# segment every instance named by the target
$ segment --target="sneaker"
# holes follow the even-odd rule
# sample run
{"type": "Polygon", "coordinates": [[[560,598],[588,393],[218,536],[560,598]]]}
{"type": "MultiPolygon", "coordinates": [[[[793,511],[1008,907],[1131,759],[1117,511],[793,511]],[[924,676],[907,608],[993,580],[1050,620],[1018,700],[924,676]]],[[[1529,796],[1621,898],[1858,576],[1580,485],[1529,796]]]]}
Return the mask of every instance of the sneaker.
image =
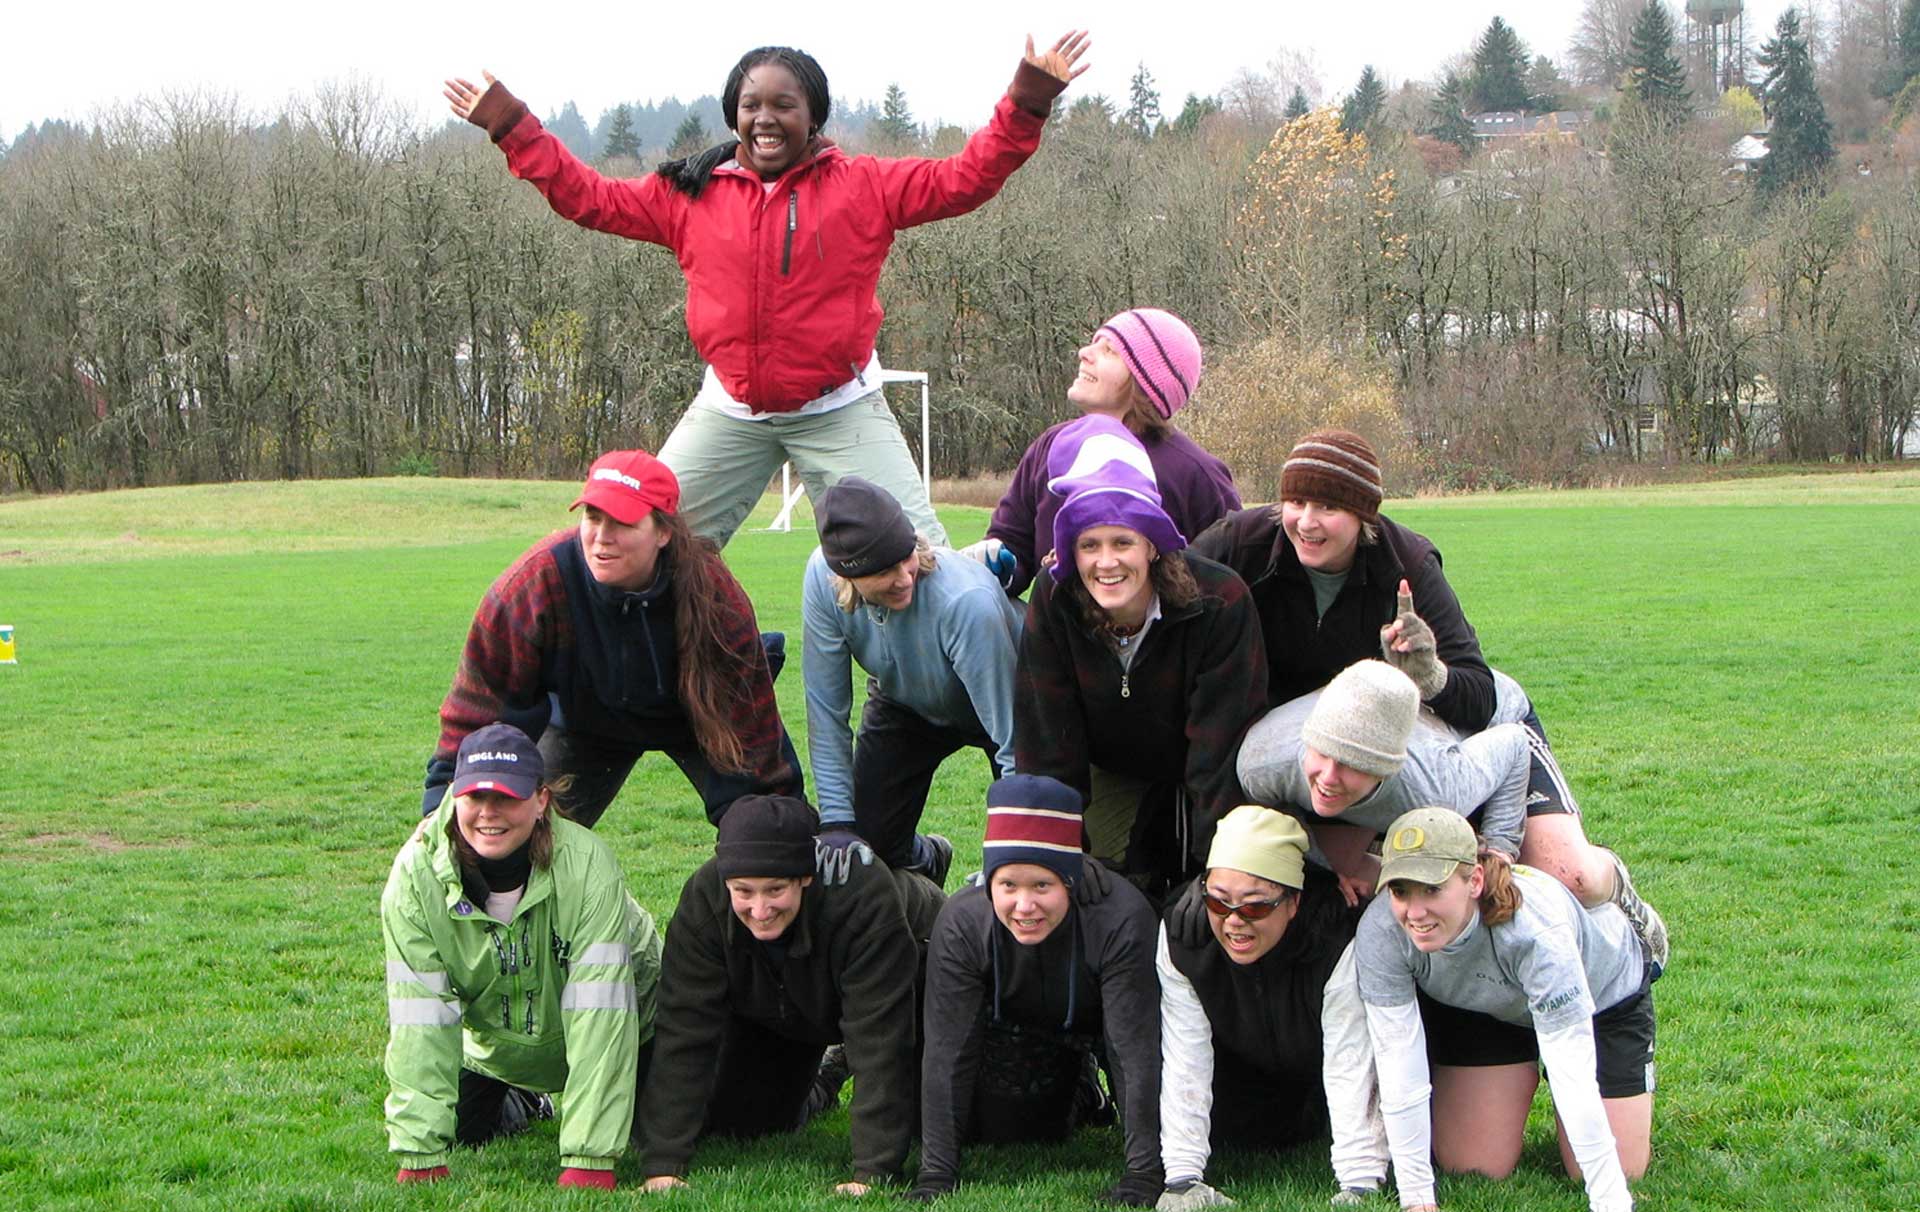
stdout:
{"type": "Polygon", "coordinates": [[[944,889],[945,881],[951,866],[954,850],[952,843],[941,834],[916,835],[915,844],[914,864],[910,869],[922,873],[938,887],[944,889]]]}
{"type": "Polygon", "coordinates": [[[1330,1198],[1330,1205],[1336,1207],[1356,1207],[1365,1204],[1371,1196],[1377,1193],[1377,1188],[1350,1186],[1344,1187],[1330,1198]]]}
{"type": "Polygon", "coordinates": [[[803,1106],[800,1117],[800,1126],[804,1127],[807,1123],[838,1106],[841,1091],[850,1074],[850,1066],[842,1044],[829,1045],[822,1055],[818,1070],[803,1106]]]}
{"type": "Polygon", "coordinates": [[[1644,946],[1656,977],[1666,968],[1670,953],[1668,931],[1660,914],[1637,893],[1625,864],[1617,853],[1602,847],[1612,860],[1616,876],[1615,888],[1610,901],[1621,909],[1644,946]]]}
{"type": "Polygon", "coordinates": [[[1098,1058],[1091,1049],[1082,1054],[1079,1073],[1073,1095],[1071,1122],[1078,1125],[1101,1127],[1113,1124],[1116,1116],[1114,1103],[1102,1083],[1098,1058]]]}

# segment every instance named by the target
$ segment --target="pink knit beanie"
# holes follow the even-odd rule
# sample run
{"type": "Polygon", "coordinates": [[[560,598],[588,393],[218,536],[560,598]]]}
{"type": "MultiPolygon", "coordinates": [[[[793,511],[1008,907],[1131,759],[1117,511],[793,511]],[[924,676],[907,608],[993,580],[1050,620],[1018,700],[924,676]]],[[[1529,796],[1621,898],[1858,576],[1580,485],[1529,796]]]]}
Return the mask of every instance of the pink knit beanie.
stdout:
{"type": "Polygon", "coordinates": [[[1161,417],[1169,418],[1185,407],[1202,373],[1202,350],[1196,336],[1184,321],[1167,311],[1150,308],[1136,308],[1118,314],[1102,325],[1095,336],[1107,336],[1126,363],[1136,382],[1161,417]]]}

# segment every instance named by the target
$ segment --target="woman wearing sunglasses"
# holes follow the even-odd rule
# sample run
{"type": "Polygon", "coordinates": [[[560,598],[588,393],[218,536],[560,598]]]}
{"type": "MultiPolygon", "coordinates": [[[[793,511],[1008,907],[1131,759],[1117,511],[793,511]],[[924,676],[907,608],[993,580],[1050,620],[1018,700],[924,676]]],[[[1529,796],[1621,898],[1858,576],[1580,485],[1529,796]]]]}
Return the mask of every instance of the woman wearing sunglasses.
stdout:
{"type": "Polygon", "coordinates": [[[1159,1206],[1168,1212],[1225,1204],[1227,1199],[1203,1180],[1214,1144],[1276,1151],[1328,1134],[1328,1106],[1322,1086],[1322,998],[1330,976],[1353,934],[1358,914],[1345,907],[1332,876],[1317,870],[1306,879],[1307,832],[1296,819],[1271,809],[1247,804],[1225,815],[1214,834],[1205,871],[1166,912],[1157,953],[1162,1025],[1161,1145],[1168,1189],[1159,1206]]]}

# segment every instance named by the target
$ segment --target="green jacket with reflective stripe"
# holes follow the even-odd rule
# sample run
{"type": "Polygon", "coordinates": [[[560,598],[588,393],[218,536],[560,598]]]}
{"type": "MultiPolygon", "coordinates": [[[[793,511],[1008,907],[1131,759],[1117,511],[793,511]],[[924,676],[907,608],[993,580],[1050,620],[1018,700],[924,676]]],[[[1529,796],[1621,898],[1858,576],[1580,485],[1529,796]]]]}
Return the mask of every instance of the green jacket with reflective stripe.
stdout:
{"type": "Polygon", "coordinates": [[[390,1148],[404,1169],[443,1165],[454,1140],[459,1069],[464,1066],[514,1086],[555,1094],[562,1166],[609,1170],[627,1145],[633,1116],[638,1048],[652,1035],[661,942],[652,918],[629,894],[620,867],[608,846],[587,829],[555,816],[552,863],[534,870],[510,921],[497,921],[466,897],[446,830],[455,809],[451,795],[417,829],[396,857],[382,897],[390,1029],[385,1065],[391,1088],[385,1103],[390,1148]]]}

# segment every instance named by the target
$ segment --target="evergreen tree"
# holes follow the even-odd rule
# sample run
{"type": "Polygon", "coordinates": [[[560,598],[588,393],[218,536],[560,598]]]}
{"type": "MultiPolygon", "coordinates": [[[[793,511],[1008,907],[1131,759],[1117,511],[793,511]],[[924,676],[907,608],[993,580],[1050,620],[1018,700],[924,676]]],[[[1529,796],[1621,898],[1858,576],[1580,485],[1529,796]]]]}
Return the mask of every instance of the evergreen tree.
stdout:
{"type": "Polygon", "coordinates": [[[1650,0],[1635,22],[1629,44],[1628,66],[1622,87],[1634,92],[1654,115],[1674,125],[1685,120],[1691,112],[1691,100],[1685,70],[1673,51],[1674,31],[1671,17],[1662,0],[1650,0]]]}
{"type": "Polygon", "coordinates": [[[1763,195],[1773,195],[1788,189],[1815,186],[1835,156],[1829,120],[1817,91],[1810,51],[1801,27],[1798,10],[1790,7],[1778,17],[1774,37],[1765,42],[1756,60],[1767,70],[1760,100],[1772,121],[1768,155],[1760,162],[1755,184],[1763,195]]]}
{"type": "Polygon", "coordinates": [[[1112,101],[1100,92],[1079,97],[1069,108],[1066,121],[1080,126],[1089,123],[1110,127],[1117,121],[1112,101]]]}
{"type": "Polygon", "coordinates": [[[918,145],[921,134],[911,113],[904,90],[896,83],[889,83],[883,99],[881,117],[870,127],[873,138],[891,150],[902,150],[918,145]]]}
{"type": "Polygon", "coordinates": [[[1474,142],[1474,132],[1472,124],[1463,113],[1467,92],[1465,84],[1456,73],[1449,71],[1429,105],[1430,124],[1426,132],[1435,139],[1455,145],[1464,152],[1471,152],[1474,142]]]}
{"type": "Polygon", "coordinates": [[[1311,111],[1311,104],[1302,87],[1296,86],[1293,90],[1286,104],[1282,116],[1283,122],[1290,122],[1306,115],[1311,111]]]}
{"type": "Polygon", "coordinates": [[[591,134],[575,103],[569,100],[558,112],[549,116],[543,125],[577,156],[583,159],[591,158],[591,134]]]}
{"type": "Polygon", "coordinates": [[[1896,38],[1893,54],[1897,76],[1894,92],[1920,74],[1920,0],[1904,0],[1898,14],[1896,38]]]}
{"type": "Polygon", "coordinates": [[[1342,105],[1340,123],[1342,131],[1350,135],[1365,132],[1378,120],[1386,104],[1386,89],[1371,64],[1365,66],[1354,91],[1342,105]]]}
{"type": "Polygon", "coordinates": [[[1150,138],[1162,120],[1160,97],[1153,85],[1153,77],[1141,61],[1130,83],[1130,103],[1122,118],[1122,124],[1141,138],[1150,138]]]}
{"type": "Polygon", "coordinates": [[[1535,56],[1526,76],[1526,85],[1529,96],[1528,109],[1538,113],[1552,112],[1559,109],[1568,90],[1568,86],[1557,65],[1550,57],[1543,54],[1535,56]]]}
{"type": "Polygon", "coordinates": [[[603,145],[601,159],[608,160],[618,158],[639,159],[641,150],[639,138],[634,128],[631,108],[623,102],[614,109],[603,145]]]}
{"type": "Polygon", "coordinates": [[[699,114],[690,108],[674,131],[669,143],[669,154],[676,157],[692,155],[708,147],[710,137],[699,114]]]}
{"type": "Polygon", "coordinates": [[[1477,111],[1526,110],[1529,98],[1525,78],[1528,60],[1526,49],[1513,29],[1496,15],[1474,49],[1472,74],[1469,83],[1469,102],[1477,111]]]}
{"type": "Polygon", "coordinates": [[[1183,137],[1190,137],[1197,133],[1206,118],[1221,111],[1221,105],[1218,99],[1212,96],[1202,98],[1189,92],[1179,115],[1170,122],[1171,130],[1183,137]]]}

